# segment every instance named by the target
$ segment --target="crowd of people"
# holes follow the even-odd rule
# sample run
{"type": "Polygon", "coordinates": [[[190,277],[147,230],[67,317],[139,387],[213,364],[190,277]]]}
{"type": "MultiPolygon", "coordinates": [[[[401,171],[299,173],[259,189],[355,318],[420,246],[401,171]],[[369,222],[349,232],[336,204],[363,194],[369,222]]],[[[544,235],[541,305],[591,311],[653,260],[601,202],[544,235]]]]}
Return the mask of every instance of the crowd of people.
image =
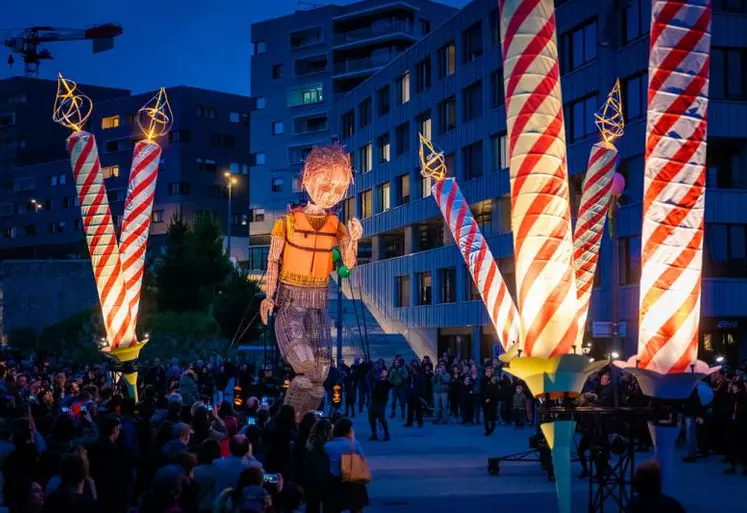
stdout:
{"type": "MultiPolygon", "coordinates": [[[[407,362],[398,356],[391,364],[365,359],[333,367],[325,384],[328,394],[318,411],[299,416],[281,400],[290,375],[287,368],[274,369],[239,361],[141,362],[138,382],[139,402],[128,396],[104,366],[77,366],[72,362],[48,362],[6,353],[0,362],[0,457],[3,473],[3,505],[12,513],[112,512],[173,513],[296,511],[304,504],[308,512],[360,511],[369,503],[365,484],[343,481],[342,462],[344,454],[364,455],[350,420],[366,412],[371,431],[369,440],[390,440],[389,421],[404,422],[405,427],[423,426],[426,416],[435,424],[482,425],[488,437],[501,423],[519,428],[536,423],[537,404],[526,386],[503,370],[499,360],[474,361],[444,354],[435,364],[428,358],[407,362]]],[[[682,413],[687,428],[682,437],[689,449],[687,463],[716,452],[729,463],[725,473],[747,472],[747,384],[744,369],[718,372],[694,392],[682,413]]],[[[644,406],[648,403],[631,374],[613,375],[607,369],[589,379],[579,405],[644,406]]],[[[590,471],[584,453],[597,442],[590,427],[579,421],[582,476],[590,471]]],[[[650,444],[645,423],[627,434],[643,447],[650,444]]]]}

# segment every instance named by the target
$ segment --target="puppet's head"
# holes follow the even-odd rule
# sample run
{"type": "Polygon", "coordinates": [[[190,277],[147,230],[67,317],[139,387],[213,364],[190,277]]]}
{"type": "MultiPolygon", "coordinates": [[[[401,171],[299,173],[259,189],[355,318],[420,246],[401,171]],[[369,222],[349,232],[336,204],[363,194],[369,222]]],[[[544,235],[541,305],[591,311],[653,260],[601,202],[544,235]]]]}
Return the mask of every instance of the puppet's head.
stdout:
{"type": "Polygon", "coordinates": [[[338,143],[328,146],[317,146],[313,148],[306,158],[303,173],[302,183],[312,203],[326,209],[330,209],[340,202],[345,196],[352,179],[352,172],[349,154],[338,143]]]}

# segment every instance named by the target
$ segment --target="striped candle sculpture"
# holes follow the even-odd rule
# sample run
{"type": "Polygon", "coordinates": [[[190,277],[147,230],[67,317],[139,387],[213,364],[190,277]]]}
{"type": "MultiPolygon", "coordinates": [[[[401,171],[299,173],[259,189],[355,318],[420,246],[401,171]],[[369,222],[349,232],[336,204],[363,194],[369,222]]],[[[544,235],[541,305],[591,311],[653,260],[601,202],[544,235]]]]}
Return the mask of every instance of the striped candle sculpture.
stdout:
{"type": "Polygon", "coordinates": [[[620,94],[620,84],[618,80],[610,93],[606,102],[595,116],[597,125],[604,139],[592,146],[582,191],[582,195],[574,235],[574,262],[577,292],[578,312],[578,345],[582,344],[586,327],[586,323],[605,221],[612,197],[612,183],[618,156],[618,152],[612,141],[623,134],[624,124],[620,94]]]}
{"type": "Polygon", "coordinates": [[[437,151],[431,142],[420,133],[420,148],[421,174],[436,180],[431,192],[442,213],[481,296],[504,352],[520,340],[521,332],[520,317],[490,249],[474,218],[467,202],[454,178],[445,178],[445,164],[442,152],[437,151]]]}
{"type": "MultiPolygon", "coordinates": [[[[508,372],[525,381],[533,394],[552,398],[578,394],[590,373],[606,363],[592,363],[577,350],[577,303],[566,155],[565,132],[553,0],[500,0],[502,48],[510,163],[511,213],[515,253],[518,304],[523,326],[523,355],[509,360],[508,372]]],[[[560,513],[571,513],[570,459],[575,423],[571,420],[558,420],[540,424],[550,447],[554,465],[560,513]]]]}
{"type": "Polygon", "coordinates": [[[576,290],[572,256],[573,252],[564,123],[557,49],[553,0],[505,0],[501,2],[502,41],[510,163],[511,213],[516,264],[517,300],[524,327],[523,350],[526,356],[545,358],[568,354],[576,343],[576,290]]]}
{"type": "Polygon", "coordinates": [[[135,361],[147,340],[137,341],[136,324],[148,231],[161,149],[152,139],[167,132],[170,127],[172,115],[164,89],[138,112],[138,122],[148,140],[136,143],[125,206],[125,211],[120,246],[116,238],[94,136],[81,130],[91,113],[92,101],[76,91],[76,84],[59,75],[53,120],[75,131],[68,140],[74,176],[80,202],[82,218],[101,304],[108,340],[102,349],[123,364],[121,371],[133,397],[137,400],[135,361]]]}
{"type": "Polygon", "coordinates": [[[57,92],[53,116],[55,121],[73,130],[73,134],[68,138],[68,148],[81,211],[83,228],[88,246],[107,336],[106,345],[111,349],[130,344],[136,337],[130,320],[120,262],[120,254],[112,219],[94,135],[83,130],[84,125],[91,113],[92,103],[90,99],[76,91],[77,85],[59,74],[57,92]]]}
{"type": "Polygon", "coordinates": [[[162,147],[153,139],[168,132],[172,121],[172,115],[165,90],[163,88],[139,111],[137,120],[146,138],[135,145],[129,179],[128,189],[124,209],[122,232],[120,238],[120,250],[122,258],[122,267],[131,322],[135,326],[137,322],[146,251],[160,157],[162,147]]]}
{"type": "MultiPolygon", "coordinates": [[[[704,226],[706,137],[710,48],[711,6],[710,0],[654,0],[652,6],[648,96],[649,100],[646,136],[646,156],[643,198],[642,261],[640,299],[638,355],[617,364],[635,374],[644,394],[663,399],[685,399],[691,394],[698,380],[717,369],[697,360],[700,306],[703,230],[704,226]]],[[[673,461],[675,440],[679,429],[676,425],[649,424],[665,482],[673,461]]]]}

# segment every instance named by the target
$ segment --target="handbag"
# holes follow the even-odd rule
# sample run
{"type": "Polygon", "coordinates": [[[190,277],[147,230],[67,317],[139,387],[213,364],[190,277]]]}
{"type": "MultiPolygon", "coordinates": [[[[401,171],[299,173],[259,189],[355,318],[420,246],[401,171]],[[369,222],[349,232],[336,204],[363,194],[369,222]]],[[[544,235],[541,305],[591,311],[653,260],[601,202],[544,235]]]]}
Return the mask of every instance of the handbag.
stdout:
{"type": "Polygon", "coordinates": [[[341,455],[341,480],[344,482],[359,484],[367,484],[371,482],[371,473],[365,458],[355,452],[355,446],[351,443],[352,453],[341,455]]]}

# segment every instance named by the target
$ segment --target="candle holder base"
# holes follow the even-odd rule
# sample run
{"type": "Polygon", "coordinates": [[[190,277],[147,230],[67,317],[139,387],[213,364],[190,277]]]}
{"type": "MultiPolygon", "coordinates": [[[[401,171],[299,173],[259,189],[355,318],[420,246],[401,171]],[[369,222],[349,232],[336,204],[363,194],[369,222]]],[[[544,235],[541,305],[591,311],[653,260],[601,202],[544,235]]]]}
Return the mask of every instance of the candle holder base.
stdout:
{"type": "Polygon", "coordinates": [[[608,365],[609,361],[592,362],[587,356],[572,354],[566,354],[549,358],[521,357],[508,360],[509,366],[503,369],[508,373],[525,382],[534,396],[539,397],[558,398],[568,396],[572,397],[580,393],[587,378],[594,372],[608,365]]]}
{"type": "Polygon", "coordinates": [[[637,380],[644,395],[654,398],[666,400],[683,400],[688,398],[700,380],[719,370],[721,366],[710,367],[704,362],[698,361],[693,364],[690,372],[665,374],[655,371],[638,367],[637,356],[625,361],[614,361],[615,366],[631,373],[637,380]]]}
{"type": "Polygon", "coordinates": [[[101,351],[112,358],[116,364],[115,372],[120,374],[126,383],[129,396],[137,402],[138,400],[137,383],[138,371],[136,366],[140,352],[149,340],[145,339],[141,342],[134,343],[127,347],[107,348],[101,351]]]}

